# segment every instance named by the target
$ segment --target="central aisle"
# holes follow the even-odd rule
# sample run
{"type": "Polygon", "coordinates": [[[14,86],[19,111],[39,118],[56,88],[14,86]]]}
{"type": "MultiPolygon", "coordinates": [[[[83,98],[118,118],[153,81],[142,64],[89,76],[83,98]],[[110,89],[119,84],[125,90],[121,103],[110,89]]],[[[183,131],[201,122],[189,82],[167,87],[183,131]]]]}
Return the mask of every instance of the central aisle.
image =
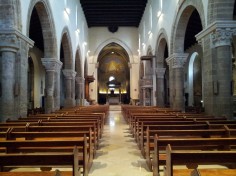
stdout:
{"type": "Polygon", "coordinates": [[[93,162],[93,165],[89,173],[89,176],[152,176],[152,172],[148,171],[146,163],[139,150],[136,143],[129,132],[128,126],[125,121],[122,115],[121,111],[120,106],[110,106],[109,116],[104,128],[104,133],[99,145],[99,149],[93,162]]]}

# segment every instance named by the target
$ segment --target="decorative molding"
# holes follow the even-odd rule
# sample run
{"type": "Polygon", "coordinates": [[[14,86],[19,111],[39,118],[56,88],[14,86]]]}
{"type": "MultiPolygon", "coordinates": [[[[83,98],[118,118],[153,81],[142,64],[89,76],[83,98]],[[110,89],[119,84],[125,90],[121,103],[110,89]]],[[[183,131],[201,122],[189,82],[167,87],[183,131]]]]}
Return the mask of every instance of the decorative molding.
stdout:
{"type": "Polygon", "coordinates": [[[19,48],[19,41],[16,35],[12,34],[0,34],[0,47],[1,51],[8,51],[17,52],[17,51],[19,48]]]}
{"type": "Polygon", "coordinates": [[[156,68],[156,72],[157,78],[164,78],[165,72],[166,72],[166,68],[156,68]]]}
{"type": "Polygon", "coordinates": [[[74,71],[70,69],[65,69],[61,71],[63,72],[63,73],[66,78],[67,79],[71,79],[75,78],[75,77],[77,73],[74,71]]]}
{"type": "Polygon", "coordinates": [[[187,53],[175,53],[173,54],[169,57],[166,59],[166,61],[169,67],[172,68],[182,68],[184,65],[187,59],[189,54],[187,53]]]}
{"type": "Polygon", "coordinates": [[[236,33],[236,29],[224,28],[220,28],[216,29],[211,35],[211,38],[213,46],[217,47],[220,46],[227,46],[225,45],[229,46],[231,45],[231,41],[233,33],[236,33]]]}
{"type": "Polygon", "coordinates": [[[54,58],[41,58],[42,63],[46,70],[47,71],[56,71],[60,70],[62,66],[62,62],[54,58]]]}
{"type": "Polygon", "coordinates": [[[143,78],[145,79],[140,79],[140,87],[143,88],[152,88],[153,86],[153,80],[151,79],[147,79],[143,78]]]}
{"type": "Polygon", "coordinates": [[[76,83],[79,84],[84,84],[85,80],[83,77],[77,77],[79,76],[75,77],[76,83]]]}
{"type": "Polygon", "coordinates": [[[233,34],[236,34],[236,21],[228,20],[230,21],[224,21],[218,20],[214,22],[206,27],[206,28],[196,35],[195,36],[199,44],[203,44],[203,41],[202,41],[206,36],[211,35],[212,43],[215,47],[219,46],[230,45],[230,41],[232,37],[233,34]]]}
{"type": "Polygon", "coordinates": [[[2,35],[6,35],[4,36],[9,35],[13,35],[17,38],[19,38],[23,40],[28,43],[30,47],[33,47],[34,45],[34,41],[32,40],[28,37],[23,34],[18,30],[17,29],[13,29],[11,30],[0,30],[0,34],[2,35]]]}

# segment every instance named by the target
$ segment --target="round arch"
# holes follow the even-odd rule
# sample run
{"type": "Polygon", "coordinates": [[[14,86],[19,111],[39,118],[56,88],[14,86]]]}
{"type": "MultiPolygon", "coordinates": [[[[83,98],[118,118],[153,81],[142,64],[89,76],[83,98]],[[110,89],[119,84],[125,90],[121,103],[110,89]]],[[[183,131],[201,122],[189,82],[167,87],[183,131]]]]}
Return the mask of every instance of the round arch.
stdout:
{"type": "Polygon", "coordinates": [[[97,67],[97,91],[98,103],[103,104],[110,102],[108,103],[124,103],[126,104],[130,102],[130,80],[129,59],[130,61],[129,56],[127,52],[122,46],[118,44],[113,42],[114,43],[110,43],[103,48],[99,54],[97,62],[99,63],[97,67]],[[115,78],[111,82],[109,79],[111,76],[115,78]]]}
{"type": "MultiPolygon", "coordinates": [[[[165,62],[165,58],[164,57],[165,53],[164,53],[165,51],[166,45],[168,49],[169,49],[168,38],[167,34],[165,29],[162,28],[159,33],[158,36],[158,38],[156,46],[156,53],[155,51],[156,58],[157,68],[160,67],[162,68],[163,67],[165,62]]],[[[169,50],[168,50],[167,54],[169,55],[169,50]]]]}
{"type": "Polygon", "coordinates": [[[111,39],[105,41],[98,46],[95,52],[93,59],[93,63],[96,63],[98,58],[98,56],[101,50],[106,46],[111,43],[116,43],[125,49],[129,56],[129,61],[132,63],[134,63],[133,53],[132,52],[128,46],[123,42],[120,40],[115,38],[111,38],[111,39]]]}
{"type": "Polygon", "coordinates": [[[156,84],[157,89],[156,96],[156,101],[158,106],[163,107],[169,104],[169,84],[168,86],[169,78],[169,68],[165,60],[169,55],[169,48],[167,34],[165,30],[166,29],[161,29],[159,33],[156,48],[156,71],[157,75],[156,84]]]}
{"type": "Polygon", "coordinates": [[[55,33],[56,35],[55,29],[55,25],[53,19],[52,10],[51,10],[49,2],[45,0],[32,0],[30,3],[27,16],[29,17],[27,21],[27,36],[29,36],[30,20],[31,15],[34,8],[35,7],[39,16],[40,22],[42,27],[42,31],[44,40],[44,58],[57,58],[57,49],[56,38],[55,33]]]}
{"type": "Polygon", "coordinates": [[[204,13],[204,9],[203,5],[201,1],[188,0],[184,1],[177,13],[172,30],[170,46],[170,53],[183,53],[184,51],[184,43],[185,33],[189,19],[193,11],[196,9],[200,17],[200,18],[203,30],[204,29],[206,25],[204,13]]]}
{"type": "Polygon", "coordinates": [[[194,104],[194,86],[192,85],[194,85],[193,81],[194,83],[193,77],[194,79],[194,62],[197,57],[198,57],[198,53],[196,52],[194,52],[190,57],[189,61],[188,74],[188,95],[189,93],[188,98],[188,104],[189,106],[193,106],[194,104]]]}
{"type": "Polygon", "coordinates": [[[64,27],[63,31],[62,29],[61,42],[61,48],[62,46],[61,50],[63,50],[63,52],[64,58],[60,58],[63,59],[64,59],[63,62],[63,69],[73,69],[74,65],[73,64],[72,51],[71,40],[69,31],[68,27],[64,27]]]}

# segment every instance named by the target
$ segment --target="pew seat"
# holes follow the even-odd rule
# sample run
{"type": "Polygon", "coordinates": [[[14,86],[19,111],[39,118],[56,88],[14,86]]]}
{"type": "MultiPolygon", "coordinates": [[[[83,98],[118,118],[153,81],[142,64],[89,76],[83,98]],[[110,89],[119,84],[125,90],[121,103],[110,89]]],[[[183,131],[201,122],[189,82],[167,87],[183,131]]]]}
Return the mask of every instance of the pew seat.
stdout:
{"type": "MultiPolygon", "coordinates": [[[[205,151],[185,150],[186,151],[180,150],[172,150],[171,146],[169,143],[166,148],[167,157],[166,158],[166,164],[165,168],[164,173],[165,176],[173,176],[174,174],[174,166],[179,165],[185,165],[190,169],[197,169],[199,165],[218,165],[216,164],[227,166],[231,166],[236,164],[236,159],[235,161],[236,155],[236,151],[205,151]]],[[[210,171],[212,169],[209,169],[209,173],[210,171]]]]}
{"type": "Polygon", "coordinates": [[[174,169],[173,171],[173,175],[176,176],[232,176],[236,175],[236,169],[227,169],[219,168],[221,169],[217,168],[212,168],[208,169],[198,169],[198,171],[200,175],[195,174],[195,175],[192,174],[193,170],[191,169],[174,169]]]}
{"type": "Polygon", "coordinates": [[[12,172],[1,172],[1,176],[72,176],[72,171],[14,171],[12,172]]]}
{"type": "MultiPolygon", "coordinates": [[[[79,169],[78,150],[76,146],[75,146],[73,150],[73,152],[63,153],[35,153],[24,153],[4,154],[0,154],[0,172],[9,167],[11,168],[20,167],[33,167],[33,168],[53,166],[66,167],[71,167],[73,172],[72,176],[80,176],[81,172],[80,167],[79,169]]],[[[1,176],[2,176],[1,172],[0,173],[1,176]]]]}

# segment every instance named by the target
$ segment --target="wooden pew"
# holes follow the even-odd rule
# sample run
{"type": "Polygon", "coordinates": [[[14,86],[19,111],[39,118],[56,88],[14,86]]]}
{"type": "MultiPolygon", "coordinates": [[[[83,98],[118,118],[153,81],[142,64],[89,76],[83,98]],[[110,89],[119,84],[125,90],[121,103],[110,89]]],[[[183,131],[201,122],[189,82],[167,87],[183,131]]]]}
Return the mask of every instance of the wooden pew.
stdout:
{"type": "Polygon", "coordinates": [[[230,129],[236,129],[236,124],[211,124],[208,122],[204,123],[206,124],[201,124],[183,125],[151,125],[142,123],[139,132],[136,133],[136,137],[138,142],[138,146],[139,146],[141,150],[141,146],[143,146],[144,142],[143,143],[144,136],[147,128],[148,126],[150,130],[182,130],[205,129],[223,129],[227,128],[225,126],[230,129]]]}
{"type": "MultiPolygon", "coordinates": [[[[141,131],[140,129],[143,122],[143,125],[167,125],[167,124],[171,125],[175,125],[182,124],[180,125],[193,124],[204,124],[206,123],[210,125],[215,124],[225,124],[226,121],[226,120],[221,121],[223,120],[220,118],[184,118],[138,118],[133,127],[130,128],[134,128],[131,130],[133,135],[141,131]],[[207,119],[209,120],[206,120],[207,119]],[[224,123],[221,123],[222,122],[224,123]]],[[[135,139],[138,141],[138,140],[136,137],[135,139]]],[[[229,122],[230,123],[226,123],[227,124],[231,123],[229,122]]],[[[134,135],[135,137],[137,136],[135,135],[134,135]]]]}
{"type": "MultiPolygon", "coordinates": [[[[193,169],[197,168],[199,164],[206,165],[213,165],[217,164],[222,165],[229,165],[236,164],[236,151],[205,151],[185,150],[186,151],[180,150],[172,150],[172,145],[168,144],[166,148],[166,155],[167,153],[166,159],[166,163],[165,176],[173,176],[173,170],[174,165],[187,165],[187,167],[189,167],[193,169]]],[[[236,175],[236,170],[234,169],[233,168],[231,175],[236,175]]]]}
{"type": "MultiPolygon", "coordinates": [[[[136,139],[138,143],[139,148],[141,149],[142,145],[143,147],[144,142],[143,140],[145,135],[146,129],[149,127],[150,130],[181,130],[181,129],[185,130],[202,129],[208,129],[210,128],[209,124],[205,123],[206,124],[190,124],[192,125],[187,124],[169,125],[167,123],[167,125],[149,124],[144,124],[142,121],[141,125],[135,135],[136,139]]],[[[223,126],[222,126],[220,126],[216,129],[223,128],[223,126]]]]}
{"type": "Polygon", "coordinates": [[[32,171],[22,172],[24,171],[20,172],[21,171],[15,172],[1,172],[1,176],[72,176],[73,174],[73,172],[71,171],[61,171],[57,169],[54,171],[45,171],[41,172],[37,171],[32,171]]]}
{"type": "Polygon", "coordinates": [[[144,117],[140,116],[140,117],[135,118],[133,122],[130,124],[130,128],[133,129],[137,128],[141,123],[142,122],[146,122],[167,121],[191,121],[196,123],[204,121],[208,121],[211,124],[217,123],[216,124],[220,123],[223,124],[220,122],[227,123],[232,123],[226,119],[225,118],[225,117],[220,118],[216,118],[200,117],[197,118],[191,117],[186,118],[182,117],[174,117],[164,116],[148,117],[150,116],[144,117]]]}
{"type": "Polygon", "coordinates": [[[154,152],[154,136],[156,135],[160,138],[185,138],[219,138],[236,137],[236,130],[232,131],[225,129],[205,129],[185,130],[149,130],[149,128],[147,128],[146,133],[146,138],[144,146],[144,150],[142,149],[141,151],[144,157],[145,157],[150,170],[152,170],[152,155],[154,152]]]}
{"type": "Polygon", "coordinates": [[[163,151],[168,144],[169,144],[176,149],[187,150],[195,150],[199,152],[202,150],[229,150],[232,145],[235,146],[236,144],[236,138],[159,138],[156,134],[154,140],[154,144],[153,165],[153,172],[154,176],[157,176],[160,171],[160,165],[165,165],[166,154],[160,154],[161,149],[163,151]]]}
{"type": "Polygon", "coordinates": [[[173,171],[173,175],[180,176],[178,175],[185,176],[232,176],[236,175],[236,171],[235,169],[221,168],[212,168],[208,169],[204,168],[199,168],[197,169],[174,169],[173,171]]]}
{"type": "MultiPolygon", "coordinates": [[[[73,153],[72,151],[68,153],[39,153],[24,153],[16,154],[18,153],[10,154],[0,154],[0,171],[3,171],[5,166],[10,167],[21,167],[26,166],[26,167],[30,166],[33,167],[46,166],[46,167],[50,165],[55,166],[60,166],[62,167],[67,166],[72,167],[72,176],[80,176],[81,172],[79,166],[79,162],[81,162],[77,159],[79,158],[78,151],[77,147],[75,146],[73,150],[73,153]]],[[[3,174],[6,175],[6,173],[3,174]]]]}
{"type": "MultiPolygon", "coordinates": [[[[5,139],[10,137],[5,135],[8,134],[6,135],[13,134],[18,134],[14,132],[30,132],[39,133],[38,135],[39,137],[43,137],[44,134],[42,133],[50,132],[58,133],[59,136],[61,132],[62,133],[68,133],[62,135],[66,135],[69,133],[73,134],[73,132],[88,131],[92,131],[92,144],[90,144],[91,140],[89,140],[89,146],[91,146],[91,151],[94,147],[94,151],[93,149],[94,153],[96,148],[97,150],[99,143],[98,145],[98,140],[96,132],[94,132],[94,126],[89,125],[83,126],[30,126],[30,124],[25,125],[27,126],[16,126],[12,128],[8,127],[0,127],[0,128],[3,132],[0,133],[0,140],[1,138],[5,139]],[[10,129],[10,134],[9,132],[10,129]]],[[[47,135],[49,133],[45,134],[47,135]]],[[[31,138],[26,138],[29,139],[31,138]]],[[[20,135],[19,133],[18,135],[20,135]]]]}
{"type": "MultiPolygon", "coordinates": [[[[101,132],[102,134],[105,122],[105,114],[103,113],[84,113],[82,114],[39,114],[32,116],[26,117],[22,117],[18,118],[19,121],[23,121],[28,122],[32,121],[32,122],[40,120],[45,121],[65,121],[67,120],[71,122],[82,121],[90,121],[95,120],[96,123],[97,121],[99,128],[100,126],[101,132]]],[[[13,120],[8,119],[7,122],[12,122],[13,120]]]]}
{"type": "Polygon", "coordinates": [[[53,131],[47,132],[23,132],[14,132],[14,130],[13,128],[9,128],[5,133],[6,134],[0,133],[0,137],[4,138],[4,136],[6,140],[66,140],[74,140],[78,138],[84,137],[85,134],[87,137],[88,151],[89,161],[92,163],[94,156],[95,158],[96,150],[96,141],[95,137],[94,137],[91,129],[82,131],[71,131],[65,132],[67,131],[51,132],[53,131]]]}
{"type": "Polygon", "coordinates": [[[84,175],[88,175],[89,168],[90,168],[92,164],[89,160],[87,148],[88,147],[87,142],[86,136],[79,138],[75,140],[50,140],[52,141],[46,140],[36,140],[18,141],[12,140],[4,141],[0,141],[0,147],[5,149],[5,153],[9,154],[16,153],[30,153],[28,154],[33,153],[38,154],[51,152],[49,153],[63,153],[72,151],[73,147],[73,146],[77,146],[77,150],[79,151],[79,154],[77,159],[80,161],[79,164],[83,169],[83,171],[84,175]]]}
{"type": "Polygon", "coordinates": [[[101,133],[101,131],[97,128],[96,123],[92,122],[49,122],[44,122],[40,121],[38,122],[32,122],[30,123],[26,122],[0,123],[0,131],[5,131],[9,128],[11,127],[16,131],[20,132],[25,131],[73,131],[88,130],[91,128],[94,138],[95,139],[96,139],[95,143],[97,148],[99,143],[98,144],[99,137],[98,137],[101,133]]]}
{"type": "Polygon", "coordinates": [[[97,122],[91,121],[80,121],[76,122],[58,121],[59,122],[47,121],[46,122],[44,121],[40,120],[36,122],[12,122],[0,123],[0,127],[8,126],[8,127],[25,126],[28,124],[31,126],[79,126],[85,126],[90,125],[94,127],[94,128],[91,127],[97,134],[100,139],[101,137],[101,133],[102,133],[100,128],[97,122]]]}

